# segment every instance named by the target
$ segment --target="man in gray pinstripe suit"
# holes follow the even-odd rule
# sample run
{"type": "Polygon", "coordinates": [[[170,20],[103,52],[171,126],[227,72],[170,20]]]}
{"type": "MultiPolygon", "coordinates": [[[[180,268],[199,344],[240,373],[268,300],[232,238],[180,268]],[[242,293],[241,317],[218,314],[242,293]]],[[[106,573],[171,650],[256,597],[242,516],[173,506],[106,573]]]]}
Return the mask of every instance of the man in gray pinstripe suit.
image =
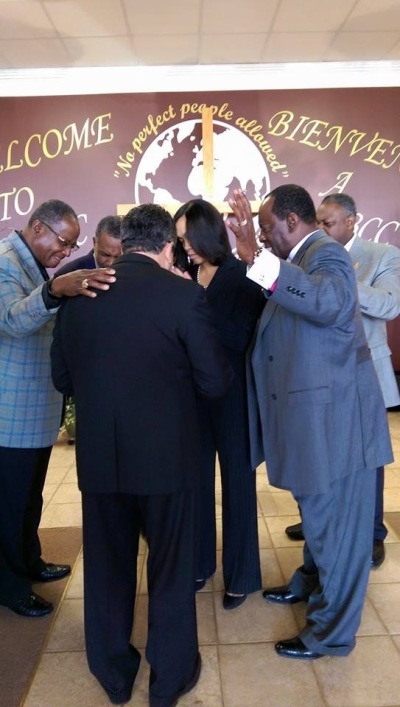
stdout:
{"type": "Polygon", "coordinates": [[[250,265],[247,275],[262,286],[267,300],[249,358],[248,383],[252,463],[255,467],[265,458],[270,484],[290,491],[300,506],[306,540],[302,562],[286,585],[265,589],[264,599],[283,605],[307,601],[306,624],[298,636],[278,642],[275,647],[279,655],[300,659],[315,659],[327,655],[346,656],[353,650],[362,612],[370,569],[370,546],[372,542],[376,468],[393,460],[384,402],[363,329],[357,295],[357,286],[352,261],[343,247],[317,227],[315,207],[308,192],[298,185],[286,184],[277,187],[265,197],[259,212],[260,240],[264,245],[261,254],[254,256],[257,246],[249,205],[242,192],[235,191],[234,213],[238,223],[235,229],[239,256],[250,265]]]}
{"type": "MultiPolygon", "coordinates": [[[[357,218],[356,204],[351,196],[341,193],[326,195],[317,211],[317,219],[326,233],[343,245],[349,253],[353,263],[358,287],[358,294],[365,333],[384,398],[386,409],[400,405],[400,398],[391,360],[391,354],[387,340],[386,322],[398,316],[400,312],[400,250],[392,245],[363,240],[356,235],[354,231],[357,218]]],[[[374,534],[371,564],[375,568],[381,565],[385,557],[384,540],[387,534],[387,530],[384,524],[384,467],[377,467],[374,534]]],[[[303,539],[302,523],[286,528],[286,533],[291,539],[298,540],[303,539]]]]}
{"type": "Polygon", "coordinates": [[[108,282],[114,282],[113,270],[81,270],[50,280],[45,268],[55,268],[62,259],[78,248],[77,241],[80,231],[77,215],[71,207],[59,200],[51,200],[40,205],[32,214],[26,227],[21,231],[14,231],[0,242],[0,604],[23,616],[40,617],[52,611],[52,605],[32,591],[32,582],[48,582],[64,578],[70,571],[70,566],[47,563],[41,558],[41,549],[38,532],[42,508],[42,492],[52,447],[57,437],[61,421],[62,397],[52,385],[50,367],[50,347],[55,316],[63,297],[81,294],[92,297],[97,296],[89,287],[108,289],[108,282]]]}

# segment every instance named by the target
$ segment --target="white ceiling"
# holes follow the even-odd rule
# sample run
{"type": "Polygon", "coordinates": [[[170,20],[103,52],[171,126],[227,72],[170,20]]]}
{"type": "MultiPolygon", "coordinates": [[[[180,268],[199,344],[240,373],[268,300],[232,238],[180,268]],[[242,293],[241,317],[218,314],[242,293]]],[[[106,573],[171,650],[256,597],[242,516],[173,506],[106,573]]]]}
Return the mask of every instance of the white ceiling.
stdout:
{"type": "Polygon", "coordinates": [[[400,61],[400,0],[93,0],[0,0],[0,70],[44,68],[117,66],[121,67],[244,64],[248,65],[300,62],[335,62],[400,61]]]}

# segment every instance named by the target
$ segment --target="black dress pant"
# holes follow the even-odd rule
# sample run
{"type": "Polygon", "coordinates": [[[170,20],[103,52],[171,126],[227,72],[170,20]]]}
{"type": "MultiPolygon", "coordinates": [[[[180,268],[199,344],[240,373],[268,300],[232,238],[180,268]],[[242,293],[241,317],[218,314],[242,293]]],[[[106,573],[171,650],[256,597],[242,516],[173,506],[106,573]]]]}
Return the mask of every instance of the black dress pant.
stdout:
{"type": "Polygon", "coordinates": [[[52,447],[33,449],[23,449],[0,447],[0,603],[11,605],[28,595],[31,589],[30,575],[40,570],[42,566],[40,541],[38,535],[38,528],[40,523],[43,503],[42,494],[52,447]]]}
{"type": "Polygon", "coordinates": [[[250,457],[246,393],[246,389],[243,381],[238,380],[223,398],[211,401],[199,400],[202,441],[202,470],[197,498],[197,536],[198,558],[196,572],[196,579],[207,579],[216,571],[215,463],[218,452],[221,475],[222,497],[222,529],[223,541],[222,562],[225,591],[238,594],[254,592],[261,588],[261,576],[258,539],[256,481],[256,474],[250,463],[250,457]]]}
{"type": "Polygon", "coordinates": [[[90,669],[112,699],[129,700],[139,664],[139,654],[131,644],[136,588],[137,558],[140,530],[144,532],[148,545],[147,573],[149,602],[148,615],[148,636],[146,654],[150,667],[150,704],[154,707],[162,707],[171,704],[171,698],[185,686],[193,675],[198,655],[198,650],[194,582],[194,494],[187,491],[174,494],[143,496],[127,494],[101,494],[83,493],[84,587],[85,632],[87,656],[90,669]]]}
{"type": "Polygon", "coordinates": [[[388,532],[386,527],[384,524],[384,467],[378,467],[376,473],[376,491],[375,504],[374,527],[374,540],[384,540],[386,537],[388,532]]]}

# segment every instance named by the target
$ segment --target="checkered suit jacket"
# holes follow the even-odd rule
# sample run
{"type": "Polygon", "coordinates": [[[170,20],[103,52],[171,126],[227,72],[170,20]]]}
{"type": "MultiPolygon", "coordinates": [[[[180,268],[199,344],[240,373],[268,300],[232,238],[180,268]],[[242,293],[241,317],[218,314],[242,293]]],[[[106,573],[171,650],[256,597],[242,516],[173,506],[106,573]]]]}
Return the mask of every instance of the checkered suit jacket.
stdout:
{"type": "Polygon", "coordinates": [[[56,309],[47,310],[42,297],[43,276],[31,252],[19,235],[14,231],[0,242],[0,446],[19,448],[38,448],[52,445],[57,437],[61,420],[62,396],[55,389],[51,381],[50,358],[49,354],[56,309]]]}

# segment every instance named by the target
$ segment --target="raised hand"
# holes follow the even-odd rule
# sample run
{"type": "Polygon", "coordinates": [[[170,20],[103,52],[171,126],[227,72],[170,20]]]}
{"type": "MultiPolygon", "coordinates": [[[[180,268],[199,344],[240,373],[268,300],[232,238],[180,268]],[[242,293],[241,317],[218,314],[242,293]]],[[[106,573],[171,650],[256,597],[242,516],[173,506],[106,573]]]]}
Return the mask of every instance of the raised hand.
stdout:
{"type": "Polygon", "coordinates": [[[253,263],[254,255],[258,248],[250,204],[249,201],[242,190],[236,189],[233,193],[233,197],[228,200],[233,212],[236,222],[229,219],[225,222],[232,231],[236,238],[236,242],[237,252],[241,260],[249,264],[253,263]]]}

